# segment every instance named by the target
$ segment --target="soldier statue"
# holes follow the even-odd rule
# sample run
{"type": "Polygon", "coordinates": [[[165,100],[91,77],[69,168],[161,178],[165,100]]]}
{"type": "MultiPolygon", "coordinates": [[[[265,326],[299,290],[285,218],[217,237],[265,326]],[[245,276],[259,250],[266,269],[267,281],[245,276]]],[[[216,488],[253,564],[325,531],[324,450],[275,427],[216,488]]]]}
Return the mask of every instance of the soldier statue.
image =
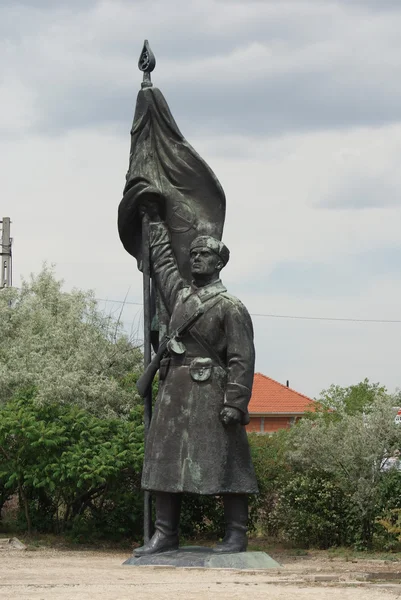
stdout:
{"type": "Polygon", "coordinates": [[[138,557],[176,550],[179,544],[178,528],[183,493],[222,496],[226,527],[224,539],[213,550],[219,553],[243,552],[247,545],[248,495],[258,492],[245,426],[249,421],[248,408],[254,376],[254,348],[252,323],[248,312],[240,301],[229,294],[220,279],[220,272],[229,260],[229,250],[221,240],[225,216],[225,194],[214,173],[182,135],[160,90],[152,85],[150,74],[156,64],[154,56],[146,40],[138,66],[144,73],[144,80],[138,96],[132,129],[129,167],[118,217],[119,234],[125,249],[136,258],[144,275],[145,353],[145,385],[137,384],[138,389],[145,400],[145,425],[146,437],[142,484],[145,494],[145,544],[134,552],[138,557]],[[150,383],[157,368],[159,372],[158,395],[151,420],[151,400],[150,383]],[[156,502],[155,533],[151,538],[149,502],[150,491],[156,502]],[[156,356],[150,363],[150,335],[156,356]],[[150,296],[150,277],[153,291],[150,296]]]}
{"type": "Polygon", "coordinates": [[[156,499],[156,512],[155,533],[148,543],[135,551],[136,556],[178,549],[178,531],[182,492],[223,496],[226,533],[222,542],[215,547],[214,552],[242,552],[247,548],[248,494],[258,493],[257,484],[251,460],[245,425],[249,422],[248,407],[253,382],[254,366],[253,328],[249,313],[240,301],[229,294],[220,279],[220,271],[228,262],[229,250],[221,241],[209,236],[196,237],[191,245],[189,257],[193,283],[189,285],[181,276],[171,247],[168,229],[161,220],[156,202],[143,207],[150,217],[150,242],[152,271],[158,291],[171,315],[169,330],[173,333],[197,311],[200,316],[180,338],[171,337],[166,355],[161,361],[159,373],[159,392],[147,440],[142,480],[142,488],[153,491],[156,499]]]}

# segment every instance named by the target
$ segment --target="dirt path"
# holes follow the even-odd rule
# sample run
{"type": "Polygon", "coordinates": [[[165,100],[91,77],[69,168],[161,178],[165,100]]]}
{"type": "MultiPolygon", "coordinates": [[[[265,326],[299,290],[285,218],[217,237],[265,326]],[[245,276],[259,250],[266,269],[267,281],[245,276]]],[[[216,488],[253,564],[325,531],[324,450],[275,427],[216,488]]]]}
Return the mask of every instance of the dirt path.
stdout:
{"type": "Polygon", "coordinates": [[[25,552],[13,551],[0,553],[0,600],[90,600],[151,600],[210,600],[243,600],[246,595],[254,600],[322,600],[383,600],[401,596],[401,585],[395,580],[378,584],[366,580],[369,574],[381,572],[383,578],[396,577],[401,568],[396,564],[386,564],[382,561],[359,561],[364,565],[342,561],[301,560],[289,562],[283,569],[263,572],[244,572],[221,570],[180,569],[121,566],[128,554],[116,553],[77,551],[38,550],[25,552]]]}

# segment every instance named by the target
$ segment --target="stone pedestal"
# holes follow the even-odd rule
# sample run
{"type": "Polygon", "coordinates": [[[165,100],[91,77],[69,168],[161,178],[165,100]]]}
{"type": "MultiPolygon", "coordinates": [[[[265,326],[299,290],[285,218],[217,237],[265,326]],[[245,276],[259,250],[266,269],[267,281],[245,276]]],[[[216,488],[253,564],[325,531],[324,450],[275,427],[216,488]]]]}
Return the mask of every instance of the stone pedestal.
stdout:
{"type": "Polygon", "coordinates": [[[209,548],[193,546],[187,546],[174,551],[146,556],[138,557],[133,556],[123,563],[124,565],[139,566],[159,566],[182,567],[215,568],[223,568],[241,570],[263,570],[268,569],[279,568],[282,566],[264,552],[248,552],[225,554],[221,554],[215,553],[209,548]]]}

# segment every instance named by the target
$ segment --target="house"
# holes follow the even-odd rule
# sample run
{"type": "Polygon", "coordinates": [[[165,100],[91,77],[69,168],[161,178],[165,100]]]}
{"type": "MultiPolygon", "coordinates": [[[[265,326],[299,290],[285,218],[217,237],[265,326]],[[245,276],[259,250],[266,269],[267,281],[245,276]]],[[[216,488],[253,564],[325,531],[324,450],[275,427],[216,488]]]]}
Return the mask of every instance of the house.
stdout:
{"type": "Polygon", "coordinates": [[[282,384],[260,373],[255,373],[253,390],[250,402],[248,408],[250,415],[250,422],[246,427],[247,432],[268,433],[272,433],[280,429],[286,429],[291,427],[295,422],[301,418],[306,410],[314,410],[314,401],[310,398],[292,389],[288,386],[282,384]]]}

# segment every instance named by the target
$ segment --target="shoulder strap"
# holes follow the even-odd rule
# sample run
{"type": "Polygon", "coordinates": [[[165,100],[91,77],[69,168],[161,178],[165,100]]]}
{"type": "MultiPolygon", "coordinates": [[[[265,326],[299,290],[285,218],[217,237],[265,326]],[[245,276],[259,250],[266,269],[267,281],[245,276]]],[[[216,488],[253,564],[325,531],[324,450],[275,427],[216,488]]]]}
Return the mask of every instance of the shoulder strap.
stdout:
{"type": "MultiPolygon", "coordinates": [[[[195,340],[209,355],[215,362],[225,370],[226,366],[221,359],[214,349],[204,338],[196,328],[195,326],[191,326],[189,333],[195,340]]],[[[203,313],[204,316],[209,310],[215,306],[221,301],[222,297],[220,293],[219,293],[212,303],[208,305],[203,313]]]]}

